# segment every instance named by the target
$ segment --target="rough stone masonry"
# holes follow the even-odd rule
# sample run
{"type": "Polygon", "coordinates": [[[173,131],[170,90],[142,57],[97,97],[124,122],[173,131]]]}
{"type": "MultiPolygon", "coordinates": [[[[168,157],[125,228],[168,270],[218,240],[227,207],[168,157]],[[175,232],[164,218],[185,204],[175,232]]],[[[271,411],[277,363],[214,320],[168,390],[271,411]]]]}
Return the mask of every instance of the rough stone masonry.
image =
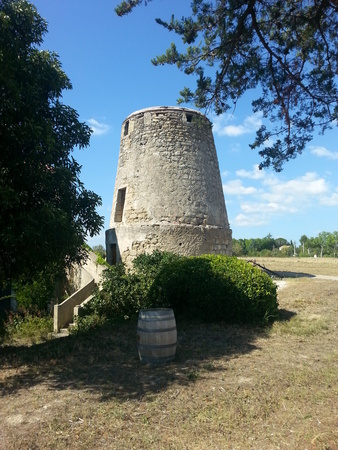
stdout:
{"type": "Polygon", "coordinates": [[[209,253],[230,255],[232,234],[229,226],[216,151],[210,122],[203,114],[191,109],[175,107],[151,107],[132,113],[122,124],[120,148],[110,225],[110,229],[106,231],[107,260],[111,265],[122,261],[128,265],[138,254],[145,252],[150,253],[156,249],[174,252],[185,255],[196,255],[209,253]]]}

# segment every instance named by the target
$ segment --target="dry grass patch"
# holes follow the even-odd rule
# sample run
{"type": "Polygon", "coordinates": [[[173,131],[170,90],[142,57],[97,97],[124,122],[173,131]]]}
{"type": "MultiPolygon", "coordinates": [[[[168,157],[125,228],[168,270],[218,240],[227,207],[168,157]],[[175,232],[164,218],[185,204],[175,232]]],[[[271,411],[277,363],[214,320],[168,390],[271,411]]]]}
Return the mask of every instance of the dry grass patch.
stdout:
{"type": "Polygon", "coordinates": [[[305,336],[316,335],[320,333],[325,331],[329,331],[329,323],[328,319],[325,319],[319,315],[315,314],[312,314],[308,316],[296,316],[291,318],[290,320],[277,323],[274,327],[274,331],[281,334],[288,335],[305,336]]]}
{"type": "MultiPolygon", "coordinates": [[[[281,319],[268,329],[223,325],[207,325],[177,321],[179,344],[175,361],[165,366],[153,367],[141,364],[136,351],[136,322],[127,322],[100,329],[89,335],[67,337],[32,346],[0,347],[1,430],[0,435],[0,449],[81,449],[85,448],[116,449],[338,449],[338,281],[317,279],[312,277],[298,277],[290,279],[279,292],[281,319]]],[[[314,265],[301,266],[298,273],[314,273],[320,265],[316,259],[314,265]]],[[[288,260],[278,260],[281,270],[292,269],[288,260]]],[[[334,268],[337,261],[331,260],[334,268]]]]}

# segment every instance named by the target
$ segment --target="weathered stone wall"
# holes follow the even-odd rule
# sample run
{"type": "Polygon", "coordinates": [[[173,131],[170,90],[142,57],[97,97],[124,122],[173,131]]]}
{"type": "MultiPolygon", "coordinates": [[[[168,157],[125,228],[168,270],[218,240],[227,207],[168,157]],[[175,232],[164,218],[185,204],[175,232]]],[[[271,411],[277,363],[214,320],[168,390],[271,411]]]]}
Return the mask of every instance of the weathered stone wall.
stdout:
{"type": "Polygon", "coordinates": [[[218,254],[231,254],[231,245],[229,241],[229,234],[225,230],[218,227],[185,225],[166,225],[151,224],[146,226],[120,227],[118,234],[118,242],[123,244],[120,249],[122,261],[128,264],[139,254],[144,252],[151,253],[156,250],[168,251],[183,255],[218,254]]]}
{"type": "Polygon", "coordinates": [[[190,109],[170,107],[158,107],[138,111],[129,116],[122,125],[120,150],[110,227],[115,230],[107,233],[107,253],[110,245],[117,245],[117,260],[127,261],[144,251],[150,252],[156,248],[189,255],[208,253],[231,254],[231,231],[229,227],[215,147],[210,122],[204,115],[190,109]]]}

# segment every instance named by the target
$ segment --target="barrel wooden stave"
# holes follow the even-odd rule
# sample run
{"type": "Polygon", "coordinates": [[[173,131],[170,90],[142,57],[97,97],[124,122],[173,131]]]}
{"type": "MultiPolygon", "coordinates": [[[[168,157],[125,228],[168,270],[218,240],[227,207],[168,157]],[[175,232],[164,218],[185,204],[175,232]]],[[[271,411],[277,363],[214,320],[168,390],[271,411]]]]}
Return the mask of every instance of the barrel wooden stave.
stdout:
{"type": "Polygon", "coordinates": [[[141,361],[146,363],[157,364],[173,360],[175,356],[177,343],[177,333],[175,317],[172,309],[159,308],[159,309],[140,310],[139,314],[137,330],[137,344],[139,356],[141,361]]]}

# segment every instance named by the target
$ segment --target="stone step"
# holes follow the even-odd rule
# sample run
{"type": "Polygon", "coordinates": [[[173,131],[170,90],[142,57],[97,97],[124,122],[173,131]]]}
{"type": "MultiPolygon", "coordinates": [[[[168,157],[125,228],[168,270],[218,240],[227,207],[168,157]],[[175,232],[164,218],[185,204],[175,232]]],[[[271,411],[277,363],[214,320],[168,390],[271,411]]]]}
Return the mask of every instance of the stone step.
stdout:
{"type": "Polygon", "coordinates": [[[51,336],[54,338],[60,338],[69,336],[69,333],[68,328],[61,328],[59,332],[58,333],[54,332],[51,333],[51,336]]]}
{"type": "Polygon", "coordinates": [[[68,334],[68,328],[61,328],[59,332],[59,334],[68,334]]]}
{"type": "Polygon", "coordinates": [[[69,323],[67,327],[60,328],[60,330],[58,334],[61,335],[68,336],[69,334],[69,330],[75,326],[75,324],[73,323],[69,323]]]}

